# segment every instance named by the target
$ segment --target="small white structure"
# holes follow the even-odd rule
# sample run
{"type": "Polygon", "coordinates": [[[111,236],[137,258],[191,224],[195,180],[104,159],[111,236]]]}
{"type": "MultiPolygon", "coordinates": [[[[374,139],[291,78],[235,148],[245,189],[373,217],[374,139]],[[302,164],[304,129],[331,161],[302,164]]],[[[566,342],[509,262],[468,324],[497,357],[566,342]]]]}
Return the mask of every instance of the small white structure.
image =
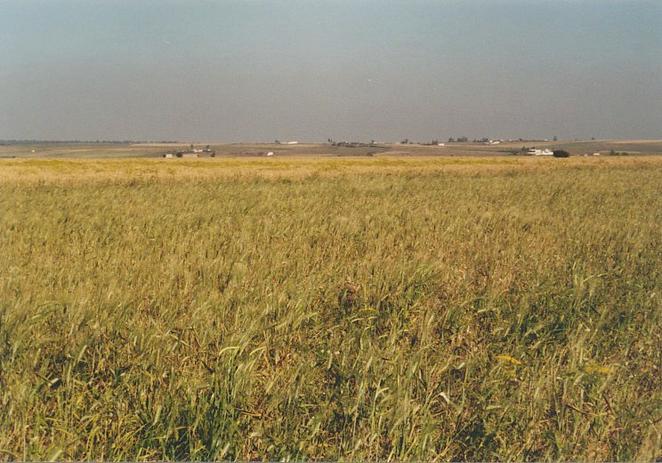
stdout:
{"type": "Polygon", "coordinates": [[[602,154],[599,152],[595,152],[594,151],[593,156],[599,156],[602,154]]]}
{"type": "Polygon", "coordinates": [[[266,153],[266,156],[273,156],[274,154],[274,152],[272,151],[270,151],[266,153]]]}
{"type": "Polygon", "coordinates": [[[437,143],[437,146],[445,146],[445,143],[437,143]]]}
{"type": "Polygon", "coordinates": [[[545,149],[530,148],[528,151],[529,156],[530,155],[541,156],[552,156],[553,152],[549,149],[545,148],[545,149]]]}
{"type": "Polygon", "coordinates": [[[299,143],[298,141],[289,141],[285,143],[288,145],[295,145],[299,143]]]}
{"type": "Polygon", "coordinates": [[[174,158],[174,155],[171,153],[167,153],[163,155],[163,157],[169,159],[174,158]]]}

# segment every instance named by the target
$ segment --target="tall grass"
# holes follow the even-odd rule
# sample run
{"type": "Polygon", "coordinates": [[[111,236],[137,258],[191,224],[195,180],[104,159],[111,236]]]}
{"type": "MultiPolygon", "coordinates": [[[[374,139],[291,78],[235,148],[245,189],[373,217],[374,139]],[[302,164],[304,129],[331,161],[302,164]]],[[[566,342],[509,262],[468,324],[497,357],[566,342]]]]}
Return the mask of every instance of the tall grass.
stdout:
{"type": "MultiPolygon", "coordinates": [[[[547,161],[543,163],[500,161],[453,171],[432,160],[430,169],[395,159],[390,161],[303,161],[290,173],[255,160],[260,175],[247,175],[248,165],[212,164],[219,175],[173,175],[62,177],[50,166],[15,163],[0,188],[0,459],[119,460],[189,459],[594,460],[652,460],[660,457],[661,406],[660,295],[662,161],[547,161]]],[[[84,170],[102,172],[108,164],[88,162],[84,170]]]]}

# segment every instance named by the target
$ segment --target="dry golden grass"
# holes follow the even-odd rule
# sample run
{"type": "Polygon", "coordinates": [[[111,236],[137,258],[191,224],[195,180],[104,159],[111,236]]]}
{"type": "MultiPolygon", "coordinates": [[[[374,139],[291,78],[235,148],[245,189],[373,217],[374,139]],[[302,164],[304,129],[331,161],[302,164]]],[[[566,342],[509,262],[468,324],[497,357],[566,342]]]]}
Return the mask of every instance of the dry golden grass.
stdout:
{"type": "Polygon", "coordinates": [[[662,162],[656,158],[565,159],[477,158],[377,158],[351,159],[318,158],[167,160],[1,160],[0,174],[0,459],[116,460],[213,459],[498,460],[653,460],[660,457],[661,274],[662,162]]]}
{"type": "Polygon", "coordinates": [[[443,173],[476,174],[495,172],[547,171],[560,169],[585,168],[595,169],[620,167],[637,168],[656,168],[662,165],[662,157],[594,158],[576,157],[562,160],[545,158],[519,157],[386,157],[359,157],[355,158],[303,157],[288,156],[283,158],[211,158],[189,159],[134,158],[124,159],[12,159],[0,160],[0,182],[10,183],[17,182],[23,183],[46,182],[50,183],[161,180],[186,180],[242,177],[277,178],[304,178],[312,175],[327,176],[354,174],[396,174],[419,175],[443,173]]]}

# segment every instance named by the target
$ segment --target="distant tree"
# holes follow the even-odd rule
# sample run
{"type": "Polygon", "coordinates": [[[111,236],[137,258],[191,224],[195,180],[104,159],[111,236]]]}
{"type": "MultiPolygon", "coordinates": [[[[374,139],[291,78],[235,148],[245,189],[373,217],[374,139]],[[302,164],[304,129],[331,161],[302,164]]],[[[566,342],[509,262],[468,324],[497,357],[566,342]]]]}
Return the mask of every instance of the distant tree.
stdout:
{"type": "Polygon", "coordinates": [[[570,156],[570,153],[564,150],[554,150],[553,152],[553,156],[559,158],[566,158],[570,156]]]}
{"type": "Polygon", "coordinates": [[[554,136],[553,138],[553,142],[554,140],[555,142],[559,140],[558,139],[557,136],[554,136]]]}
{"type": "Polygon", "coordinates": [[[449,137],[448,142],[449,143],[454,143],[455,141],[456,140],[452,137],[449,137]]]}
{"type": "Polygon", "coordinates": [[[628,152],[619,152],[615,151],[612,149],[611,151],[610,149],[609,155],[616,156],[625,156],[629,154],[628,152]]]}
{"type": "Polygon", "coordinates": [[[406,138],[402,140],[401,143],[402,144],[407,144],[409,143],[409,139],[406,138]]]}
{"type": "Polygon", "coordinates": [[[459,137],[457,138],[457,142],[468,142],[468,137],[464,136],[463,137],[459,137]]]}

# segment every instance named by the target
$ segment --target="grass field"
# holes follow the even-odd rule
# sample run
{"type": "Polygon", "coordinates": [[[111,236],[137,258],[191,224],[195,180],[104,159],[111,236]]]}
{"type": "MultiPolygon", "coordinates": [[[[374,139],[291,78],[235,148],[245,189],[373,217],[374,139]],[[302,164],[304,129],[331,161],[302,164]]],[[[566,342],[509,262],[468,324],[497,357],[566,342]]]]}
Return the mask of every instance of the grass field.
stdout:
{"type": "Polygon", "coordinates": [[[318,158],[162,160],[0,160],[0,460],[325,459],[382,460],[659,460],[662,424],[661,348],[662,157],[538,159],[506,158],[377,158],[351,159],[318,158]]]}

